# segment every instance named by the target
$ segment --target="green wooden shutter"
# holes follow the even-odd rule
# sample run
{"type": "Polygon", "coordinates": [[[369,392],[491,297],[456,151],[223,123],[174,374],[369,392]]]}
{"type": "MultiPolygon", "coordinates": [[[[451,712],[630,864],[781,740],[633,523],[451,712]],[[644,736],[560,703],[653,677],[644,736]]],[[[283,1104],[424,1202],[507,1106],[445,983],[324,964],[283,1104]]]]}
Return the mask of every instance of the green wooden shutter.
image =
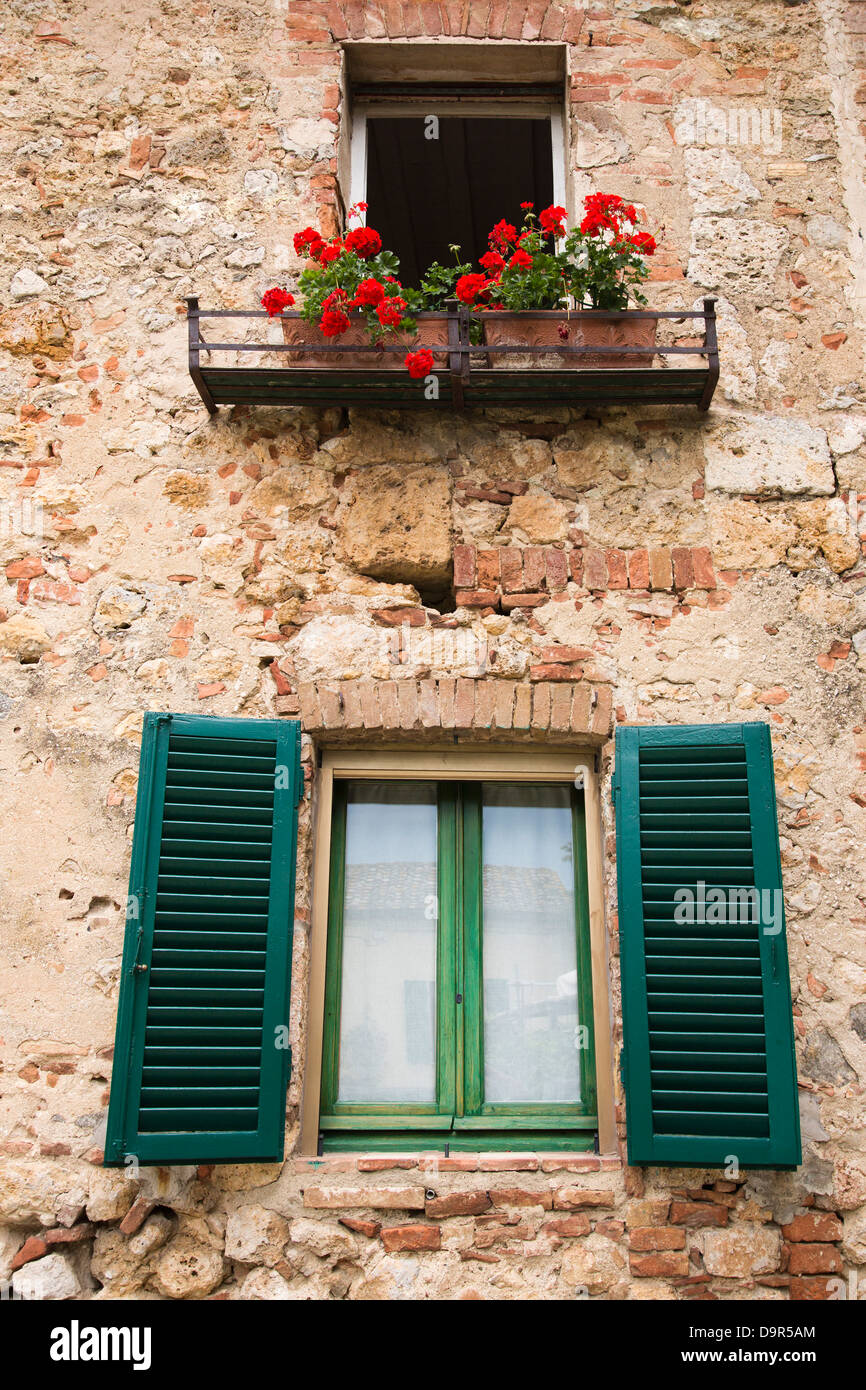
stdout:
{"type": "Polygon", "coordinates": [[[791,1168],[801,1162],[797,1086],[770,733],[767,724],[618,728],[616,738],[615,798],[624,1039],[623,1058],[629,1163],[724,1166],[735,1156],[743,1167],[791,1168]],[[728,891],[752,888],[762,894],[759,921],[751,904],[733,904],[728,891]],[[712,902],[701,911],[701,883],[705,901],[712,888],[725,890],[725,909],[712,902]],[[678,889],[692,892],[695,921],[681,921],[689,909],[678,889]]]}
{"type": "Polygon", "coordinates": [[[303,787],[300,771],[300,725],[296,722],[147,713],[144,724],[112,1082],[104,1163],[117,1167],[134,1155],[142,1164],[266,1161],[283,1158],[286,1092],[290,1065],[287,1043],[298,806],[303,787]]]}

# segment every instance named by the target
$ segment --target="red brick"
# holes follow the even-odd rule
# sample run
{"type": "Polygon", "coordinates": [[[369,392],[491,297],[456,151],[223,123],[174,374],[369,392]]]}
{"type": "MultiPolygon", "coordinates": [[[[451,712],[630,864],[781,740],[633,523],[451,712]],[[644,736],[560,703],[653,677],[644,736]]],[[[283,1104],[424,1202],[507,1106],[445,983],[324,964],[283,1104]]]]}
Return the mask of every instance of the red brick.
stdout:
{"type": "Polygon", "coordinates": [[[788,1272],[795,1275],[835,1274],[841,1272],[842,1268],[841,1256],[836,1246],[825,1243],[798,1243],[788,1247],[788,1272]]]}
{"type": "Polygon", "coordinates": [[[712,558],[712,553],[708,547],[697,547],[692,549],[692,559],[695,587],[703,589],[712,590],[716,589],[716,581],[712,558]]]}
{"type": "Polygon", "coordinates": [[[628,574],[629,588],[644,590],[649,589],[649,555],[647,549],[639,549],[631,552],[628,557],[628,574]]]}
{"type": "Polygon", "coordinates": [[[501,583],[503,591],[510,593],[521,591],[524,587],[522,552],[518,547],[506,547],[500,551],[500,561],[501,583]]]}
{"type": "Polygon", "coordinates": [[[671,551],[674,575],[674,587],[678,589],[688,589],[694,586],[694,573],[691,550],[686,547],[674,547],[671,551]]]}
{"type": "Polygon", "coordinates": [[[548,591],[557,592],[564,590],[568,581],[568,558],[565,551],[556,549],[548,549],[545,553],[545,567],[548,591]]]}
{"type": "Polygon", "coordinates": [[[476,589],[475,547],[462,545],[454,546],[453,559],[453,581],[455,589],[476,589]]]}
{"type": "Polygon", "coordinates": [[[436,1219],[453,1216],[479,1215],[491,1207],[491,1194],[484,1190],[470,1190],[461,1192],[455,1192],[428,1200],[426,1204],[426,1216],[436,1219]]]}
{"type": "Polygon", "coordinates": [[[596,1232],[616,1241],[621,1240],[625,1230],[625,1225],[624,1221],[606,1218],[596,1221],[596,1232]]]}
{"type": "Polygon", "coordinates": [[[554,1207],[558,1210],[578,1210],[591,1207],[604,1207],[609,1208],[614,1206],[614,1194],[612,1190],[595,1191],[576,1187],[564,1187],[557,1190],[554,1199],[554,1207]]]}
{"type": "Polygon", "coordinates": [[[509,1187],[511,1188],[491,1189],[489,1194],[494,1206],[540,1206],[549,1211],[553,1205],[553,1193],[548,1189],[538,1191],[509,1187]]]}
{"type": "Polygon", "coordinates": [[[575,681],[580,680],[583,674],[583,665],[571,663],[569,664],[542,664],[530,666],[530,677],[532,681],[552,682],[565,681],[575,681]]]}
{"type": "Polygon", "coordinates": [[[819,1277],[792,1278],[790,1285],[790,1301],[806,1301],[827,1300],[837,1296],[838,1281],[819,1277]]]}
{"type": "Polygon", "coordinates": [[[671,1251],[642,1254],[631,1254],[629,1259],[631,1273],[638,1277],[687,1277],[689,1270],[689,1260],[686,1251],[671,1251]]]}
{"type": "Polygon", "coordinates": [[[381,1230],[381,1239],[386,1251],[390,1252],[428,1250],[439,1250],[441,1246],[440,1229],[438,1225],[429,1225],[412,1224],[403,1226],[387,1227],[381,1230]]]}
{"type": "Polygon", "coordinates": [[[583,582],[584,561],[583,550],[579,548],[575,548],[569,552],[569,561],[571,576],[575,583],[582,586],[583,582]]]}
{"type": "Polygon", "coordinates": [[[496,590],[500,584],[500,553],[498,549],[482,549],[477,551],[476,561],[477,569],[477,589],[481,591],[496,590]]]}
{"type": "Polygon", "coordinates": [[[144,1197],[138,1196],[118,1226],[122,1234],[129,1236],[135,1234],[156,1206],[155,1202],[144,1197]]]}
{"type": "Polygon", "coordinates": [[[14,1272],[30,1262],[41,1258],[48,1253],[48,1246],[44,1239],[31,1234],[25,1241],[11,1261],[10,1269],[14,1272]]]}
{"type": "Polygon", "coordinates": [[[498,601],[498,595],[495,591],[461,590],[456,593],[455,598],[457,606],[468,607],[495,607],[498,601]]]}
{"type": "Polygon", "coordinates": [[[565,1237],[579,1237],[590,1233],[591,1226],[588,1216],[581,1214],[574,1216],[559,1218],[544,1223],[540,1230],[547,1234],[565,1237]]]}
{"type": "Polygon", "coordinates": [[[369,1237],[374,1238],[379,1235],[382,1226],[378,1222],[349,1217],[339,1217],[339,1223],[351,1231],[369,1237]]]}
{"type": "Polygon", "coordinates": [[[604,553],[601,549],[588,548],[583,551],[584,562],[583,577],[583,587],[590,590],[605,590],[608,586],[608,577],[607,566],[604,553]]]}
{"type": "Polygon", "coordinates": [[[71,1227],[58,1227],[45,1231],[42,1238],[49,1247],[60,1245],[78,1243],[93,1236],[96,1228],[91,1222],[81,1222],[71,1227]]]}
{"type": "Polygon", "coordinates": [[[533,607],[542,605],[549,601],[547,595],[538,593],[516,593],[503,595],[500,601],[503,610],[508,610],[518,607],[533,607]]]}
{"type": "Polygon", "coordinates": [[[670,1250],[680,1250],[685,1248],[686,1236],[685,1230],[681,1228],[663,1227],[635,1227],[629,1233],[629,1249],[640,1252],[670,1250]]]}
{"type": "Polygon", "coordinates": [[[650,587],[655,590],[670,590],[673,583],[671,553],[668,548],[654,549],[649,552],[650,574],[650,587]]]}
{"type": "Polygon", "coordinates": [[[528,593],[541,589],[545,576],[545,551],[539,547],[526,547],[523,552],[524,591],[528,593]]]}
{"type": "Polygon", "coordinates": [[[782,1226],[782,1235],[786,1240],[794,1242],[830,1242],[842,1239],[843,1229],[841,1220],[833,1213],[812,1211],[795,1217],[792,1221],[782,1226]]]}
{"type": "Polygon", "coordinates": [[[728,1220],[728,1208],[712,1202],[687,1202],[674,1200],[671,1205],[669,1219],[670,1224],[692,1227],[705,1226],[714,1226],[718,1227],[726,1225],[728,1220]]]}
{"type": "Polygon", "coordinates": [[[5,573],[8,581],[33,579],[45,573],[41,559],[36,555],[11,562],[6,566],[5,573]]]}
{"type": "Polygon", "coordinates": [[[615,549],[608,549],[605,553],[609,579],[609,588],[614,589],[624,589],[628,587],[627,562],[625,552],[615,549]]]}
{"type": "Polygon", "coordinates": [[[540,661],[544,663],[567,663],[584,661],[592,658],[593,654],[589,649],[580,647],[561,645],[543,647],[538,654],[540,661]]]}
{"type": "Polygon", "coordinates": [[[539,1165],[538,1159],[533,1155],[518,1156],[509,1154],[504,1156],[488,1155],[480,1155],[478,1162],[479,1170],[483,1172],[520,1171],[538,1171],[539,1165]]]}
{"type": "Polygon", "coordinates": [[[412,627],[424,626],[426,622],[426,615],[423,609],[403,607],[373,610],[371,615],[379,625],[396,627],[406,624],[412,627]]]}

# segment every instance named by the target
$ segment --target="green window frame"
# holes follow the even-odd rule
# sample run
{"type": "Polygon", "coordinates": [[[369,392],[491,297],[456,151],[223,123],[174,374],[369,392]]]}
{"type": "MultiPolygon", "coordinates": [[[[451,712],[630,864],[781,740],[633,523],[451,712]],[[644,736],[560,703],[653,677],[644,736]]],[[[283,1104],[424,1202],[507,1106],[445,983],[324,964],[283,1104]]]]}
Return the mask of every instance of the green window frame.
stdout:
{"type": "MultiPolygon", "coordinates": [[[[571,787],[571,809],[578,1018],[587,1029],[586,1046],[580,1047],[581,1101],[573,1104],[487,1103],[484,1094],[482,850],[482,794],[486,779],[436,781],[438,888],[436,995],[436,1099],[432,1104],[362,1104],[337,1101],[339,1085],[347,805],[351,778],[335,778],[332,816],[319,1141],[320,1151],[435,1150],[593,1150],[598,1126],[584,792],[571,787]]],[[[489,783],[499,788],[508,782],[507,776],[489,783]]],[[[404,782],[419,781],[408,770],[404,782]]]]}

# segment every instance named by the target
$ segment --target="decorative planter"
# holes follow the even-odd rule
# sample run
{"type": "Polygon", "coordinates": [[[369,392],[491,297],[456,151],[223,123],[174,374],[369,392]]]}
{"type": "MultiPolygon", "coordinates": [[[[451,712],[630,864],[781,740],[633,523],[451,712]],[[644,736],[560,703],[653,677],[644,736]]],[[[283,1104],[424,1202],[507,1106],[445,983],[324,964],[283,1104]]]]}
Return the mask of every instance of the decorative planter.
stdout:
{"type": "MultiPolygon", "coordinates": [[[[657,320],[653,318],[631,317],[612,321],[590,312],[577,315],[577,337],[568,339],[576,346],[617,347],[653,347],[656,341],[657,320]]],[[[652,356],[636,356],[625,354],[608,353],[571,358],[572,363],[583,367],[640,368],[650,368],[654,360],[652,356]]]]}
{"type": "MultiPolygon", "coordinates": [[[[421,346],[435,347],[448,344],[448,316],[433,313],[418,315],[418,335],[416,339],[405,344],[401,352],[359,352],[346,351],[319,353],[314,350],[323,346],[355,347],[372,345],[366,327],[363,322],[351,322],[349,328],[337,338],[326,338],[318,327],[297,316],[281,315],[284,342],[293,346],[303,347],[305,351],[280,353],[283,364],[314,368],[327,367],[362,368],[369,370],[406,372],[405,355],[421,346]]],[[[434,352],[434,366],[447,367],[447,353],[434,352]]]]}
{"type": "MultiPolygon", "coordinates": [[[[537,312],[526,311],[509,318],[483,315],[484,341],[488,346],[518,346],[556,348],[563,346],[580,347],[655,346],[657,319],[635,317],[613,320],[587,312],[562,310],[537,312]],[[559,329],[565,326],[568,336],[563,338],[559,329]]],[[[524,371],[533,369],[568,370],[603,367],[650,367],[653,358],[607,353],[580,355],[551,351],[535,353],[488,354],[489,365],[498,370],[524,371]]]]}

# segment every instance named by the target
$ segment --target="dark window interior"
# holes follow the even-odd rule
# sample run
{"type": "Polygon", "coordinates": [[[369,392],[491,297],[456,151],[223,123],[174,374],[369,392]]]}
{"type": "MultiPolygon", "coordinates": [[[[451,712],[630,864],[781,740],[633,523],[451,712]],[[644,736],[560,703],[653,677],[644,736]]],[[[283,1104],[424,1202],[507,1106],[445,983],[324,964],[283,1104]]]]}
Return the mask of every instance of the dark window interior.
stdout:
{"type": "Polygon", "coordinates": [[[424,116],[368,118],[367,124],[367,222],[382,235],[384,246],[397,252],[401,265],[400,278],[406,286],[417,286],[423,272],[433,260],[451,264],[450,243],[462,246],[462,259],[476,261],[487,249],[488,231],[501,217],[519,226],[522,216],[520,202],[533,201],[539,210],[553,202],[553,177],[550,121],[546,119],[458,117],[439,117],[438,139],[426,139],[424,116]]]}

